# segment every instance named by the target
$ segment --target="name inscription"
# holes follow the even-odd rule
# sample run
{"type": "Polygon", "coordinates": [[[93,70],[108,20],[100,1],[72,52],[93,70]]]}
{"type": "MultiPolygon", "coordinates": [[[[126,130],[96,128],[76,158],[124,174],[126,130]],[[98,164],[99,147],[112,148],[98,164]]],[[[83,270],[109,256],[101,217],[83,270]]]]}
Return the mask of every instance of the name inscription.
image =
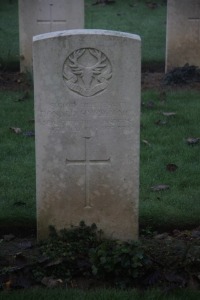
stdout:
{"type": "Polygon", "coordinates": [[[83,103],[64,103],[57,99],[54,103],[50,103],[47,109],[38,111],[37,118],[36,122],[52,130],[61,130],[73,132],[80,132],[86,129],[102,130],[109,129],[116,129],[133,128],[133,113],[129,106],[123,103],[117,104],[119,103],[105,103],[107,104],[91,103],[87,102],[83,103]]]}

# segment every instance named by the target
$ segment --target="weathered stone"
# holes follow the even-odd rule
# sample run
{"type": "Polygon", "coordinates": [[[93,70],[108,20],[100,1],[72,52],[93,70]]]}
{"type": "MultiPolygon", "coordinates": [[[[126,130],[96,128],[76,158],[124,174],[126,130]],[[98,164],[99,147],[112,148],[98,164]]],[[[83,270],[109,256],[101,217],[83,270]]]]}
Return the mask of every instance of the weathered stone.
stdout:
{"type": "Polygon", "coordinates": [[[47,34],[34,37],[33,49],[34,53],[35,128],[36,134],[36,161],[38,238],[45,238],[48,234],[48,225],[54,225],[57,229],[68,228],[72,225],[78,225],[83,219],[87,225],[94,223],[109,237],[125,240],[138,238],[138,201],[139,179],[139,156],[140,92],[141,67],[140,46],[140,38],[136,35],[119,32],[99,30],[72,30],[47,34]]]}
{"type": "Polygon", "coordinates": [[[200,57],[199,53],[200,45],[200,0],[168,0],[167,11],[167,26],[166,49],[166,65],[165,70],[167,72],[176,67],[182,67],[187,63],[190,65],[200,66],[200,57]]]}
{"type": "Polygon", "coordinates": [[[20,66],[21,72],[32,71],[32,37],[35,35],[56,31],[71,29],[80,29],[84,28],[84,0],[19,0],[19,25],[20,47],[20,66]]]}

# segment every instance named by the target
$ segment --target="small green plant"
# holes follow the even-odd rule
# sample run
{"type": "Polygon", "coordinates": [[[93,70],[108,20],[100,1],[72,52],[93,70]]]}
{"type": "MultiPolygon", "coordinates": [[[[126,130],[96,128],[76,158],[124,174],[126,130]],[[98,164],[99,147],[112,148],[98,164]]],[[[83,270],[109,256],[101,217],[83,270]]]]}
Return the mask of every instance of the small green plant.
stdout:
{"type": "Polygon", "coordinates": [[[186,288],[193,281],[199,288],[200,250],[199,230],[192,232],[188,231],[173,235],[167,235],[165,239],[148,238],[141,237],[140,242],[132,241],[127,241],[111,240],[104,237],[102,231],[98,230],[95,224],[88,226],[82,221],[79,226],[57,232],[52,226],[50,229],[50,237],[46,240],[37,245],[37,249],[30,253],[18,253],[13,257],[12,262],[8,260],[2,266],[0,273],[0,283],[4,284],[8,282],[10,287],[14,289],[35,285],[35,283],[48,286],[48,282],[59,283],[61,287],[67,285],[73,287],[75,283],[79,280],[86,282],[94,287],[100,283],[105,287],[116,287],[121,289],[130,288],[141,288],[139,289],[156,288],[168,289],[177,288],[186,288]]]}
{"type": "Polygon", "coordinates": [[[109,240],[104,237],[102,231],[97,229],[96,225],[86,226],[84,222],[80,222],[80,226],[62,230],[58,233],[53,226],[49,227],[50,232],[48,240],[41,242],[40,249],[42,256],[47,258],[47,264],[34,268],[33,273],[36,279],[40,281],[45,276],[50,276],[56,278],[60,278],[64,281],[69,281],[77,277],[83,277],[96,279],[107,280],[109,285],[124,288],[136,284],[137,280],[143,276],[151,263],[145,254],[140,244],[132,241],[126,242],[115,240],[109,240]]]}
{"type": "Polygon", "coordinates": [[[70,280],[72,277],[81,276],[79,275],[88,276],[91,274],[91,267],[89,249],[96,248],[100,241],[102,232],[97,230],[96,225],[86,226],[84,222],[80,222],[80,226],[74,227],[70,229],[63,229],[58,233],[52,225],[49,229],[50,230],[49,239],[42,242],[40,246],[40,250],[43,256],[47,257],[52,262],[47,264],[47,268],[36,269],[37,277],[39,273],[41,275],[38,277],[46,276],[53,276],[57,278],[63,278],[66,280],[70,280]]]}
{"type": "Polygon", "coordinates": [[[96,249],[91,249],[91,258],[93,274],[99,278],[108,280],[112,282],[115,286],[123,288],[128,287],[136,283],[138,279],[144,275],[146,271],[146,267],[150,266],[151,264],[140,245],[137,243],[132,241],[128,242],[124,242],[113,240],[114,241],[108,240],[102,242],[96,249]]]}

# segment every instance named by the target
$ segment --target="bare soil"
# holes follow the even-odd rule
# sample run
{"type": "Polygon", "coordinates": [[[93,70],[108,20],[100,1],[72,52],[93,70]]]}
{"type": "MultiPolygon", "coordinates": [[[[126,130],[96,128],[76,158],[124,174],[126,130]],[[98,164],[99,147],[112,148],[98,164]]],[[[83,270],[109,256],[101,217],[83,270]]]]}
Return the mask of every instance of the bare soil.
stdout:
{"type": "MultiPolygon", "coordinates": [[[[165,75],[164,71],[156,70],[152,72],[153,71],[146,69],[148,70],[142,72],[141,82],[142,90],[144,90],[153,89],[162,91],[165,90],[171,90],[184,89],[189,90],[191,89],[200,90],[200,81],[198,82],[192,82],[185,84],[174,84],[168,85],[164,84],[164,81],[165,75]]],[[[33,85],[30,78],[28,80],[26,75],[19,72],[0,72],[0,90],[22,91],[25,91],[33,88],[33,85]]]]}

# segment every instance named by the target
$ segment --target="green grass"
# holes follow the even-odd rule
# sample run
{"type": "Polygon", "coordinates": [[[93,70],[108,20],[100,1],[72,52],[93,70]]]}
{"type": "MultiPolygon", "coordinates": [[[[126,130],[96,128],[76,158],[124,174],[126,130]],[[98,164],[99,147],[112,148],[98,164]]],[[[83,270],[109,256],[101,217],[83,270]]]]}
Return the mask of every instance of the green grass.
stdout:
{"type": "Polygon", "coordinates": [[[191,227],[199,224],[200,218],[200,204],[199,199],[200,189],[199,185],[200,179],[199,166],[199,145],[189,146],[186,142],[187,137],[199,137],[199,112],[200,107],[199,98],[199,93],[194,91],[189,91],[169,92],[164,103],[159,99],[159,94],[154,91],[143,93],[143,102],[153,101],[155,105],[153,109],[143,107],[141,118],[142,127],[141,132],[141,140],[146,140],[150,144],[141,143],[141,173],[140,182],[141,186],[140,193],[140,223],[143,225],[157,227],[161,230],[179,227],[177,228],[191,227]],[[158,184],[164,184],[169,185],[170,189],[164,191],[152,192],[151,187],[158,184]],[[170,172],[166,170],[166,165],[170,163],[176,164],[179,168],[174,172],[170,172]],[[163,116],[161,112],[175,112],[176,116],[167,117],[163,116]],[[159,120],[166,122],[166,125],[158,125],[154,124],[159,120]]]}
{"type": "Polygon", "coordinates": [[[35,223],[35,176],[34,141],[33,137],[24,136],[23,133],[33,130],[33,125],[30,120],[33,119],[33,96],[23,101],[18,101],[22,94],[22,93],[0,91],[0,100],[1,104],[0,117],[0,135],[1,139],[0,148],[0,208],[0,226],[7,227],[19,224],[26,224],[27,227],[29,223],[35,223]],[[10,127],[22,128],[22,134],[16,134],[10,130],[10,127]]]}
{"type": "Polygon", "coordinates": [[[166,27],[166,6],[165,1],[161,0],[153,1],[159,5],[156,9],[150,9],[147,5],[145,0],[116,0],[116,3],[112,5],[98,5],[92,6],[93,0],[86,0],[86,28],[97,29],[101,29],[122,31],[140,35],[142,42],[142,60],[143,64],[153,62],[164,63],[165,57],[165,49],[166,27]]]}
{"type": "Polygon", "coordinates": [[[12,292],[0,292],[0,300],[27,300],[25,299],[34,300],[34,299],[47,300],[45,299],[52,300],[56,299],[63,300],[108,300],[142,300],[140,299],[149,300],[195,300],[199,299],[200,295],[199,291],[192,290],[178,291],[172,294],[170,293],[166,295],[162,292],[155,290],[145,292],[133,290],[128,291],[112,290],[105,290],[89,291],[85,292],[80,290],[65,290],[59,289],[49,290],[35,289],[35,290],[12,292]]]}
{"type": "MultiPolygon", "coordinates": [[[[200,188],[199,184],[200,180],[199,144],[190,147],[186,142],[187,137],[199,137],[199,114],[200,108],[199,93],[195,91],[186,91],[168,92],[166,95],[166,101],[161,101],[158,91],[147,91],[142,93],[142,102],[143,102],[141,118],[141,151],[140,174],[140,228],[152,227],[154,229],[161,231],[177,228],[183,229],[198,226],[200,219],[200,204],[199,200],[200,188]],[[158,184],[165,184],[171,188],[165,191],[152,192],[151,187],[158,184]],[[170,172],[166,170],[166,165],[170,163],[176,164],[179,168],[174,172],[170,172]],[[175,116],[167,117],[163,116],[161,112],[176,112],[175,116]],[[147,108],[145,104],[152,100],[155,104],[152,109],[147,108]],[[159,120],[168,122],[164,125],[158,125],[154,124],[159,120]],[[143,142],[143,140],[148,141],[149,145],[143,142]]],[[[33,95],[24,101],[17,101],[23,93],[10,92],[0,91],[1,108],[0,113],[0,134],[1,138],[0,151],[0,226],[5,227],[14,224],[18,226],[28,222],[34,226],[36,217],[35,198],[35,168],[34,145],[34,138],[24,136],[23,132],[33,130],[33,125],[29,122],[33,117],[33,95]],[[9,129],[11,127],[19,127],[23,130],[21,134],[16,134],[9,129]]]]}
{"type": "Polygon", "coordinates": [[[16,0],[3,0],[1,1],[0,2],[0,42],[0,69],[4,69],[15,70],[19,69],[19,37],[18,10],[18,4],[17,6],[18,1],[16,0]]]}
{"type": "MultiPolygon", "coordinates": [[[[148,64],[153,62],[164,65],[165,55],[166,15],[166,4],[164,0],[157,0],[153,2],[158,3],[158,7],[154,9],[150,9],[147,5],[145,0],[116,0],[116,3],[112,5],[92,5],[96,0],[85,0],[85,28],[96,29],[101,29],[122,31],[140,35],[142,40],[142,61],[143,65],[148,64]]],[[[19,69],[19,34],[18,30],[19,26],[18,21],[18,9],[17,0],[5,0],[0,2],[0,39],[1,43],[0,60],[0,69],[7,70],[14,70],[19,69]]]]}

